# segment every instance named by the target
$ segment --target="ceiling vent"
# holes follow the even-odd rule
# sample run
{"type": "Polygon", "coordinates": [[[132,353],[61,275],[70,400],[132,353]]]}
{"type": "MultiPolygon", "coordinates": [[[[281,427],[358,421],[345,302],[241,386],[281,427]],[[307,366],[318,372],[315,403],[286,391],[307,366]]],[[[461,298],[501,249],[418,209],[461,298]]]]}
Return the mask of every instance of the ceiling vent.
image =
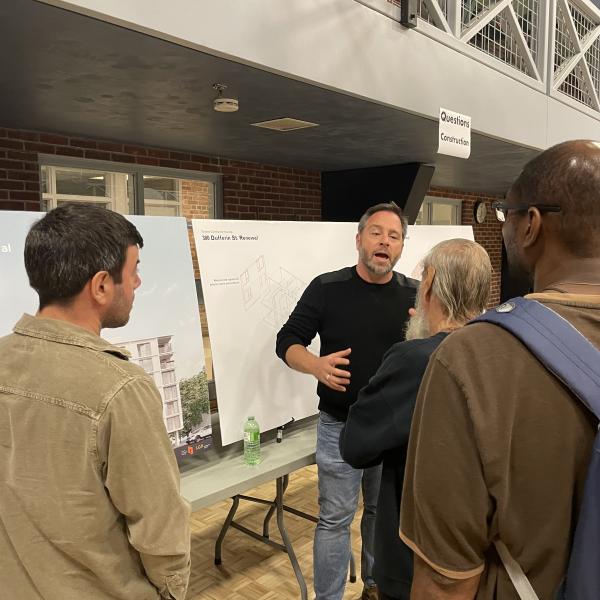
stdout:
{"type": "Polygon", "coordinates": [[[307,128],[319,126],[318,124],[291,118],[281,118],[272,120],[255,123],[251,124],[254,126],[272,130],[284,132],[307,128]]]}

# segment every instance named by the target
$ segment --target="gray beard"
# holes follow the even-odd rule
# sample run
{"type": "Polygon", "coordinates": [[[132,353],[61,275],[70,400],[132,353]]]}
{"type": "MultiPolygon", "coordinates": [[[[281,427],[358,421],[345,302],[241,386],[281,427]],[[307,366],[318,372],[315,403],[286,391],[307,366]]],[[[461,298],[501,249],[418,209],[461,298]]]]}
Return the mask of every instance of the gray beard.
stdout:
{"type": "Polygon", "coordinates": [[[431,335],[428,324],[419,301],[419,296],[417,296],[415,304],[416,315],[410,317],[407,325],[405,337],[406,340],[423,339],[430,337],[431,335]]]}

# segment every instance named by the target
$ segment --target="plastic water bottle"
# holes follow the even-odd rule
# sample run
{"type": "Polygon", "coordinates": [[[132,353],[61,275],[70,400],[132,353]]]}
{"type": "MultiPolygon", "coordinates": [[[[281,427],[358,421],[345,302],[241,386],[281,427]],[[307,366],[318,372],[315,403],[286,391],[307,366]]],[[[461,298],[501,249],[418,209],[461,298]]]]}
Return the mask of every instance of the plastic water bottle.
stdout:
{"type": "Polygon", "coordinates": [[[254,416],[249,416],[244,426],[244,462],[248,465],[257,465],[261,462],[260,449],[260,428],[254,416]]]}

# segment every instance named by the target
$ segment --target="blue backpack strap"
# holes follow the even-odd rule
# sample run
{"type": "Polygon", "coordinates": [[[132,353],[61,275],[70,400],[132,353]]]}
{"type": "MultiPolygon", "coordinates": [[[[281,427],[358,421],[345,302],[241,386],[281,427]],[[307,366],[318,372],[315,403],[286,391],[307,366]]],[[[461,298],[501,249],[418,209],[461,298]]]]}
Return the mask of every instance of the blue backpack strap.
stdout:
{"type": "MultiPolygon", "coordinates": [[[[519,297],[511,300],[479,317],[471,322],[488,322],[496,324],[512,333],[558,378],[598,417],[600,417],[600,352],[566,320],[547,307],[537,302],[519,297]]],[[[556,596],[562,600],[598,600],[600,596],[600,569],[598,565],[600,542],[600,434],[597,434],[589,463],[582,504],[572,546],[566,580],[556,596]]]]}
{"type": "Polygon", "coordinates": [[[517,297],[485,313],[471,322],[490,322],[502,327],[513,334],[559,379],[600,419],[600,352],[571,324],[551,309],[536,301],[517,297]]]}

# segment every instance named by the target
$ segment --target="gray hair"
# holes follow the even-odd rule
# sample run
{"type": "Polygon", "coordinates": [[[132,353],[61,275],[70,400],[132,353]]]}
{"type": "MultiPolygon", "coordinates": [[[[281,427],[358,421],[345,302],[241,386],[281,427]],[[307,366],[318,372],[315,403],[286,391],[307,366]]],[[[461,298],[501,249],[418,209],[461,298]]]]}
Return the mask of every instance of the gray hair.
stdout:
{"type": "Polygon", "coordinates": [[[362,232],[365,227],[368,220],[373,214],[380,212],[391,212],[397,215],[401,222],[402,228],[402,238],[405,239],[408,231],[408,221],[399,206],[392,202],[388,203],[380,203],[368,208],[362,216],[358,224],[358,233],[362,232]]]}
{"type": "Polygon", "coordinates": [[[441,242],[432,248],[423,260],[423,271],[430,267],[436,269],[431,290],[439,300],[443,307],[449,321],[463,324],[482,313],[485,309],[490,295],[492,268],[489,256],[484,248],[477,243],[466,239],[456,238],[441,242]]]}

